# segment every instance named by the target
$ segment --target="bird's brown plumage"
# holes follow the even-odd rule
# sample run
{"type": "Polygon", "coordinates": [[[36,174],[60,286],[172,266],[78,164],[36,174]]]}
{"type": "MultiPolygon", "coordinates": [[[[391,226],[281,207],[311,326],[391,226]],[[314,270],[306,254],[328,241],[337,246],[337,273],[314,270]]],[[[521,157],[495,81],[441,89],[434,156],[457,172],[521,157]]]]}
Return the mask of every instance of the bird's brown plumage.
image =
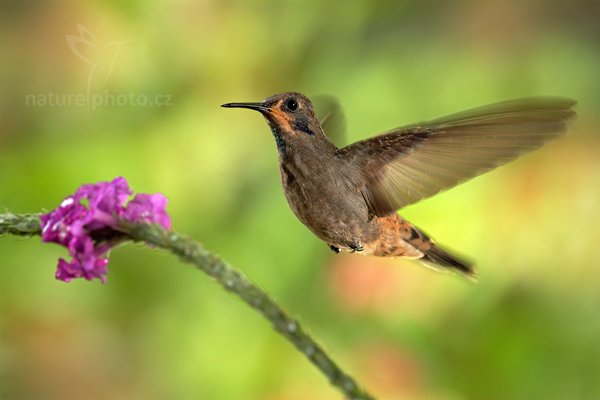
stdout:
{"type": "MultiPolygon", "coordinates": [[[[264,115],[275,137],[279,153],[282,183],[290,208],[306,226],[333,249],[382,256],[398,256],[419,259],[433,266],[451,268],[469,275],[475,273],[472,264],[440,247],[417,228],[396,214],[397,209],[416,202],[514,159],[520,155],[539,147],[547,140],[557,137],[565,131],[567,121],[576,114],[572,109],[575,101],[562,98],[534,98],[503,102],[429,121],[394,129],[372,138],[338,149],[326,135],[309,99],[302,94],[290,92],[272,96],[259,103],[227,103],[224,107],[243,107],[258,110],[264,115]]],[[[322,121],[326,124],[328,120],[339,121],[326,114],[322,121]]]]}

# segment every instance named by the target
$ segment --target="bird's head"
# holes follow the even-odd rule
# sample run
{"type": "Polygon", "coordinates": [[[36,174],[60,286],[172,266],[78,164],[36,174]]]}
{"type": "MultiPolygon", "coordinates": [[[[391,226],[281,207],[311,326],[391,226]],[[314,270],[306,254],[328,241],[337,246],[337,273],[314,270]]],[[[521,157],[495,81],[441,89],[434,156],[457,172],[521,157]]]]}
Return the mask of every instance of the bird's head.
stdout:
{"type": "Polygon", "coordinates": [[[324,139],[330,143],[325,135],[313,110],[312,104],[308,98],[302,94],[294,92],[288,92],[277,94],[269,97],[260,102],[246,103],[227,103],[222,105],[222,107],[231,108],[246,108],[258,111],[265,117],[276,139],[277,145],[280,152],[301,143],[322,143],[324,139]]]}

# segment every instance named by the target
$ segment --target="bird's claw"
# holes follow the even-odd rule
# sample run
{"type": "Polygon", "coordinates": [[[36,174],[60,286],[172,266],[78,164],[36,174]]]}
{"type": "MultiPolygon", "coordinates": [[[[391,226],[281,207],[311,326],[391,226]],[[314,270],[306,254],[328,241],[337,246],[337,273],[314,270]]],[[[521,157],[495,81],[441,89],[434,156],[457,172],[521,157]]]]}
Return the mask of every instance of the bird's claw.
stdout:
{"type": "Polygon", "coordinates": [[[352,249],[352,253],[356,252],[360,252],[364,250],[363,245],[359,243],[360,244],[351,244],[350,247],[352,249]]]}

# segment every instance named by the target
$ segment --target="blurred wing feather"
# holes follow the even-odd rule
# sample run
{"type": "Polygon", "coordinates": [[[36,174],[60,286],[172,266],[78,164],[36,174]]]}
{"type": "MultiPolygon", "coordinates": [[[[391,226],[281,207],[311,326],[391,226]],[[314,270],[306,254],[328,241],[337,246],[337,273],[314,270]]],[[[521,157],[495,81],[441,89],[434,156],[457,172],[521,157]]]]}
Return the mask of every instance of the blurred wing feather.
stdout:
{"type": "Polygon", "coordinates": [[[576,115],[572,108],[576,102],[566,98],[530,98],[499,103],[470,110],[414,125],[394,129],[376,137],[356,143],[338,150],[338,156],[358,164],[361,168],[363,181],[359,182],[364,198],[373,214],[383,216],[394,212],[398,209],[421,200],[510,161],[523,154],[539,147],[547,140],[557,137],[565,131],[567,120],[576,115]]]}
{"type": "Polygon", "coordinates": [[[320,95],[312,97],[312,102],[319,122],[325,133],[336,146],[340,147],[344,145],[346,141],[345,134],[345,117],[339,101],[335,97],[327,95],[320,95]]]}

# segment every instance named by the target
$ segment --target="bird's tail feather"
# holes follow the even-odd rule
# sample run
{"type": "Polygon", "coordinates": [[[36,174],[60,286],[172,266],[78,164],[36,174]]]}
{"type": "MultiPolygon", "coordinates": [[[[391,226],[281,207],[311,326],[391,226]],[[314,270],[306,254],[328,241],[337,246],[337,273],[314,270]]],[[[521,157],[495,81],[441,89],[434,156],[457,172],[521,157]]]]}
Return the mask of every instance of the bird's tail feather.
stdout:
{"type": "Polygon", "coordinates": [[[451,269],[461,273],[473,279],[476,278],[475,266],[471,262],[461,258],[461,257],[454,255],[437,245],[432,243],[431,247],[427,251],[423,252],[423,257],[419,260],[427,265],[436,269],[451,269]]]}
{"type": "Polygon", "coordinates": [[[382,226],[387,233],[382,240],[378,240],[369,253],[378,256],[404,257],[418,260],[427,266],[440,271],[454,271],[476,280],[475,267],[473,263],[437,245],[431,238],[418,228],[402,218],[397,214],[393,215],[379,220],[380,226],[382,226]]]}

